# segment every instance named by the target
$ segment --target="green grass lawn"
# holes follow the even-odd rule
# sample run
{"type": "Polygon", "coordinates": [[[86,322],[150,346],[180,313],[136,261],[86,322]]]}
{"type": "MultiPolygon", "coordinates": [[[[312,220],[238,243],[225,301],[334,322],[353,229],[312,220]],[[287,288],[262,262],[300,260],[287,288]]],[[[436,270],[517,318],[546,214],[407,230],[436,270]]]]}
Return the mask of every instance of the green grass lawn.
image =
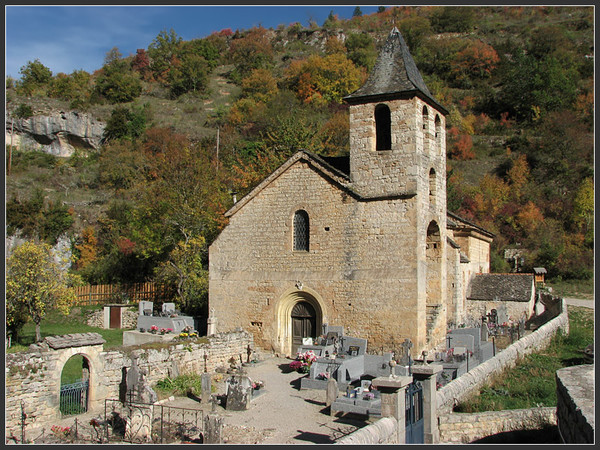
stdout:
{"type": "Polygon", "coordinates": [[[582,351],[585,347],[594,341],[594,315],[592,309],[580,307],[568,307],[570,334],[566,335],[560,333],[555,336],[549,347],[539,353],[528,355],[518,362],[516,367],[508,370],[499,376],[490,384],[483,387],[479,395],[457,405],[454,411],[468,413],[494,410],[519,409],[532,408],[538,406],[554,407],[557,403],[555,374],[557,370],[561,368],[585,363],[582,351]]]}
{"type": "MultiPolygon", "coordinates": [[[[50,336],[79,333],[95,332],[101,334],[106,341],[104,345],[105,349],[121,346],[123,341],[123,329],[106,329],[94,327],[87,325],[87,318],[90,313],[103,307],[99,305],[94,306],[81,306],[73,307],[67,317],[54,310],[49,311],[46,317],[41,323],[41,332],[42,338],[50,336]]],[[[35,342],[35,323],[29,322],[20,330],[18,341],[13,343],[7,352],[12,353],[27,350],[29,346],[35,342]]]]}
{"type": "Polygon", "coordinates": [[[548,280],[546,284],[551,287],[553,291],[553,295],[563,297],[569,297],[585,299],[594,299],[594,279],[588,280],[548,280]]]}

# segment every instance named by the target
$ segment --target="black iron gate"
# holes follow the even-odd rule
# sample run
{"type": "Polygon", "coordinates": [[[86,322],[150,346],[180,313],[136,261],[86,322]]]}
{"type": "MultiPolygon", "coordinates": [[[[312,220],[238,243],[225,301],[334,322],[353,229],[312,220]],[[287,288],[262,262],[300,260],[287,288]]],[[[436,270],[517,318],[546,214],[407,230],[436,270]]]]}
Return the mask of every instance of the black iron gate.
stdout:
{"type": "Polygon", "coordinates": [[[87,412],[88,406],[88,401],[89,383],[86,379],[85,381],[80,380],[70,384],[61,385],[60,392],[60,411],[63,416],[79,414],[87,412]]]}
{"type": "Polygon", "coordinates": [[[405,442],[408,444],[424,444],[424,426],[423,403],[423,389],[421,384],[419,381],[415,381],[406,388],[406,409],[405,413],[406,433],[406,438],[405,442]]]}

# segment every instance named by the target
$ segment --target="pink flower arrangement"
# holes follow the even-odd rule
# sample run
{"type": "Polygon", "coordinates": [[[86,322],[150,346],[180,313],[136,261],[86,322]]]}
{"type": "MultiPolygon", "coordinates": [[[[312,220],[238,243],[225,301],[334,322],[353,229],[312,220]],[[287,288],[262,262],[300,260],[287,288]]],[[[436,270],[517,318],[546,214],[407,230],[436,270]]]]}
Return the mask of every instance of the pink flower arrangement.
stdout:
{"type": "Polygon", "coordinates": [[[152,333],[155,333],[159,331],[159,327],[155,325],[152,325],[150,329],[151,334],[152,333]]]}
{"type": "Polygon", "coordinates": [[[313,351],[309,350],[303,353],[297,353],[296,360],[289,364],[291,369],[297,371],[301,373],[308,373],[312,364],[317,358],[313,351]]]}

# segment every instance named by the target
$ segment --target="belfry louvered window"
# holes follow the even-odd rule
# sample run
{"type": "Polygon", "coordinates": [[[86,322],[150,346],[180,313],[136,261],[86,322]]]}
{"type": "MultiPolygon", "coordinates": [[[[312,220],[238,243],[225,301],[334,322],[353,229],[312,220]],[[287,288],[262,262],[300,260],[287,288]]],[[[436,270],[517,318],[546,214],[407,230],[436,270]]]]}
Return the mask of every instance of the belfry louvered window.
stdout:
{"type": "Polygon", "coordinates": [[[294,219],[294,236],[293,247],[295,251],[309,251],[309,218],[307,212],[302,210],[300,210],[295,212],[294,219]]]}

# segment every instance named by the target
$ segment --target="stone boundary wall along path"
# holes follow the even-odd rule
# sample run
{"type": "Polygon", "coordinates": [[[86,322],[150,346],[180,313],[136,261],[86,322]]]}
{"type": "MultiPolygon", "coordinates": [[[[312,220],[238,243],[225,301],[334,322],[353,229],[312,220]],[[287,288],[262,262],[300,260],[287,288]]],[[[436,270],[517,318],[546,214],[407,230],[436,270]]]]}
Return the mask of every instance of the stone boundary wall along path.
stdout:
{"type": "Polygon", "coordinates": [[[594,385],[594,373],[595,365],[589,363],[588,365],[576,366],[560,369],[556,372],[557,392],[557,407],[558,425],[561,436],[565,443],[594,443],[595,424],[594,385]]]}
{"type": "Polygon", "coordinates": [[[353,444],[372,445],[375,444],[398,444],[397,439],[397,434],[396,430],[397,426],[397,421],[393,418],[385,417],[372,424],[366,426],[354,432],[335,441],[335,444],[344,444],[342,445],[353,444]]]}
{"type": "Polygon", "coordinates": [[[439,416],[439,425],[440,443],[447,444],[466,444],[485,437],[508,431],[541,429],[549,425],[556,425],[556,407],[543,407],[541,408],[497,411],[489,411],[478,413],[455,413],[439,416]]]}
{"type": "Polygon", "coordinates": [[[494,376],[498,375],[507,369],[515,366],[518,360],[527,355],[547,347],[560,328],[567,335],[569,326],[566,303],[564,299],[559,299],[561,307],[560,314],[556,317],[540,327],[532,333],[523,337],[492,358],[477,366],[437,391],[437,401],[438,415],[451,412],[455,405],[476,394],[481,387],[492,380],[494,376]]]}

